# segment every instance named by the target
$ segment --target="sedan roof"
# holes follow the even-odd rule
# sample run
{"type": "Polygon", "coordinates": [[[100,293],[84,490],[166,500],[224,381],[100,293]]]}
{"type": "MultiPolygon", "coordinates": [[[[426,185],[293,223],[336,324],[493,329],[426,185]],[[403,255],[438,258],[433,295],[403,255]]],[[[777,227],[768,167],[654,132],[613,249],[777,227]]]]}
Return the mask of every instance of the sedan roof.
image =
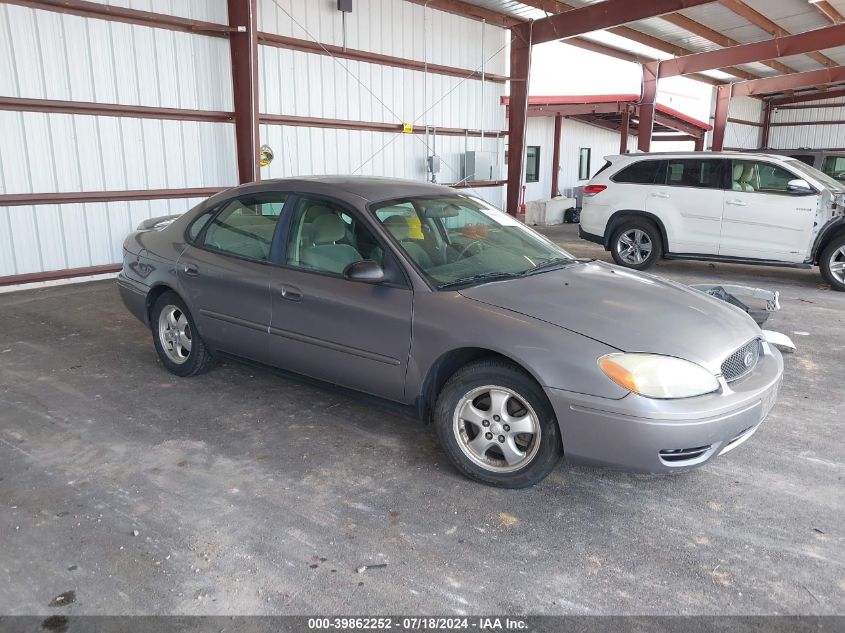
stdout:
{"type": "Polygon", "coordinates": [[[375,202],[406,197],[456,195],[457,191],[447,186],[414,180],[365,176],[334,175],[336,176],[311,176],[264,180],[256,183],[250,183],[237,188],[246,191],[257,191],[280,187],[287,190],[326,195],[342,191],[359,197],[371,202],[375,202]]]}

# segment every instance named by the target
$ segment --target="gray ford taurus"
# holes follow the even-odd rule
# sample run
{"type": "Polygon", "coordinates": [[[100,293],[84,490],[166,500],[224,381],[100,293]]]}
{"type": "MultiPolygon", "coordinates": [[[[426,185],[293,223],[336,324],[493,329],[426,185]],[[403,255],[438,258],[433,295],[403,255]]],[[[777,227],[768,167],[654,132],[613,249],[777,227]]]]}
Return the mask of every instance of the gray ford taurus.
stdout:
{"type": "Polygon", "coordinates": [[[477,198],[443,186],[382,178],[323,177],[272,180],[240,186],[217,194],[180,217],[148,221],[126,239],[119,288],[126,307],[152,330],[154,344],[163,365],[177,376],[193,376],[209,369],[219,354],[234,355],[412,407],[424,421],[434,424],[446,454],[461,473],[488,484],[514,488],[531,485],[545,477],[564,454],[569,460],[645,472],[672,472],[699,466],[739,445],[754,433],[775,402],[784,367],[779,352],[764,341],[760,327],[741,310],[684,286],[596,261],[579,260],[524,225],[477,198]]]}

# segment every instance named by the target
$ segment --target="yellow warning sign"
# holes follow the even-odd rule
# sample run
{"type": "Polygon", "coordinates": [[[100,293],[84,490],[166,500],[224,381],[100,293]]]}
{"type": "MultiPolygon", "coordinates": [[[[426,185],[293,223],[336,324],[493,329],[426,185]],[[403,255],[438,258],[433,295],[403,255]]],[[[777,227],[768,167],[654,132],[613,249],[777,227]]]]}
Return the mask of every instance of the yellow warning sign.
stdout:
{"type": "Polygon", "coordinates": [[[408,134],[412,134],[414,131],[414,123],[404,122],[403,125],[403,133],[408,134]]]}

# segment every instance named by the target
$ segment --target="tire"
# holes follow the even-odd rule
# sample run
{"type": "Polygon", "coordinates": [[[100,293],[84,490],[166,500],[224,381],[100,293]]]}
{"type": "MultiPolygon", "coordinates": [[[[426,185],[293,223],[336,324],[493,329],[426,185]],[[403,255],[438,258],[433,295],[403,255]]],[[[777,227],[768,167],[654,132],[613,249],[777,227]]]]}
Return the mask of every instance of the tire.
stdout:
{"type": "Polygon", "coordinates": [[[845,291],[845,235],[840,235],[832,240],[823,251],[820,257],[819,263],[821,274],[824,279],[834,290],[841,291],[845,291]]]}
{"type": "Polygon", "coordinates": [[[558,463],[563,453],[559,429],[553,410],[540,386],[527,374],[513,365],[497,359],[483,359],[471,363],[458,370],[446,383],[438,396],[433,417],[436,430],[442,446],[450,460],[461,473],[470,478],[489,485],[505,488],[524,488],[535,484],[545,478],[558,463]],[[519,428],[534,432],[519,433],[507,423],[519,423],[519,428]]]}
{"type": "Polygon", "coordinates": [[[171,290],[162,294],[155,302],[151,312],[151,328],[155,348],[162,363],[169,372],[181,377],[193,376],[207,372],[213,364],[213,358],[199,335],[189,311],[182,299],[171,290]]]}
{"type": "Polygon", "coordinates": [[[611,238],[610,245],[611,256],[618,265],[637,270],[644,270],[653,266],[663,256],[662,239],[656,226],[648,220],[637,218],[624,219],[621,224],[614,232],[611,238]]]}

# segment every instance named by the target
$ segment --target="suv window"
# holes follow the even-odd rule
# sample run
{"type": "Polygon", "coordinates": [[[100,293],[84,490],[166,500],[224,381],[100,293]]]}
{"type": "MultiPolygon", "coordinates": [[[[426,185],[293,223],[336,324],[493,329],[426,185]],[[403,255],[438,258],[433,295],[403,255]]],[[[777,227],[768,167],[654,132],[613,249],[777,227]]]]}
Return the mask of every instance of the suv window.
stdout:
{"type": "Polygon", "coordinates": [[[298,202],[294,211],[286,251],[286,263],[290,266],[327,273],[340,274],[349,264],[366,259],[373,259],[382,264],[383,252],[372,232],[345,209],[329,201],[317,198],[302,197],[298,202]]]}
{"type": "Polygon", "coordinates": [[[271,193],[239,198],[226,203],[218,214],[210,221],[201,238],[201,245],[209,249],[250,259],[263,260],[269,259],[271,245],[278,220],[286,198],[286,194],[275,194],[271,193]]]}
{"type": "Polygon", "coordinates": [[[799,177],[783,168],[772,163],[753,161],[745,161],[733,160],[732,165],[732,176],[731,189],[738,191],[755,192],[781,194],[789,194],[788,185],[789,181],[794,180],[799,177]]]}
{"type": "Polygon", "coordinates": [[[661,160],[643,160],[632,164],[622,169],[622,170],[610,179],[617,183],[628,184],[653,184],[657,175],[661,160]]]}
{"type": "Polygon", "coordinates": [[[837,180],[841,180],[845,179],[845,156],[830,155],[825,157],[822,168],[823,172],[837,180]]]}
{"type": "Polygon", "coordinates": [[[674,186],[721,189],[721,170],[723,161],[716,159],[668,159],[666,163],[665,178],[661,184],[665,184],[669,186],[674,186]]]}

